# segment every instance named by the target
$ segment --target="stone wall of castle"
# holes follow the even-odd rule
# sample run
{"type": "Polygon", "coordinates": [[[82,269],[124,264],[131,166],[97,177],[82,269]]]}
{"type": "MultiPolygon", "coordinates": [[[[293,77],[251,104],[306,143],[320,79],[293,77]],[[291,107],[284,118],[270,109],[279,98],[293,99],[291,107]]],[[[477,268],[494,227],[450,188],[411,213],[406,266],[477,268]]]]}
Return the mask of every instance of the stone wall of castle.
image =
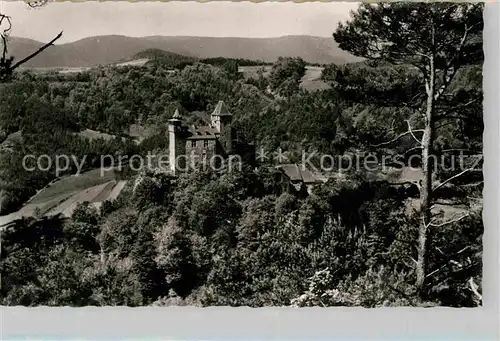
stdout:
{"type": "Polygon", "coordinates": [[[216,161],[221,159],[213,156],[217,155],[221,155],[221,150],[219,142],[215,139],[206,140],[200,139],[195,140],[185,140],[185,149],[187,158],[191,164],[189,166],[195,165],[196,166],[200,166],[200,162],[205,163],[209,168],[211,160],[214,160],[214,167],[219,167],[216,161]]]}

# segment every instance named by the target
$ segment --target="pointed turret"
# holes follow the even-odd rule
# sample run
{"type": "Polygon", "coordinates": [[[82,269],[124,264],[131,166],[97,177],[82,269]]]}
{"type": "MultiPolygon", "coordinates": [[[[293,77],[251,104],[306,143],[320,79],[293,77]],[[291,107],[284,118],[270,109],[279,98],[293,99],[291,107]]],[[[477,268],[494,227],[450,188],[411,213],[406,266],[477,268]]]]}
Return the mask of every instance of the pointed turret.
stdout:
{"type": "Polygon", "coordinates": [[[231,130],[232,115],[227,108],[223,101],[219,101],[211,115],[211,123],[213,127],[217,130],[222,147],[223,146],[225,153],[231,154],[232,150],[232,128],[231,130]]]}
{"type": "Polygon", "coordinates": [[[181,116],[179,111],[176,107],[175,113],[174,111],[173,119],[179,119],[180,121],[181,117],[181,116]]]}
{"type": "Polygon", "coordinates": [[[222,100],[220,101],[219,101],[214,110],[212,113],[212,116],[232,116],[232,115],[227,108],[224,102],[222,100]]]}

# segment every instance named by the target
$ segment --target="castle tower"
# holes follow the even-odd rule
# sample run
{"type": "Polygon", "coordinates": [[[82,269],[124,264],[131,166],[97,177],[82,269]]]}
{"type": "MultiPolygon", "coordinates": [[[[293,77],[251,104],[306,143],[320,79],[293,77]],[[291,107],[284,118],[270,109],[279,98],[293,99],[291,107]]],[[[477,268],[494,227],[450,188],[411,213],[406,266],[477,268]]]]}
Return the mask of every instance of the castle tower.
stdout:
{"type": "Polygon", "coordinates": [[[231,154],[233,147],[233,140],[232,136],[233,134],[231,126],[232,120],[232,114],[228,110],[223,101],[219,101],[217,105],[211,115],[211,123],[214,128],[218,131],[219,135],[219,140],[224,149],[225,153],[231,154]]]}
{"type": "Polygon", "coordinates": [[[182,123],[180,114],[178,109],[176,109],[172,119],[169,120],[168,128],[169,136],[169,166],[172,173],[174,176],[177,172],[176,166],[183,167],[185,166],[180,162],[185,160],[179,158],[179,155],[184,155],[183,149],[185,149],[185,140],[184,142],[181,135],[182,127],[182,123]]]}

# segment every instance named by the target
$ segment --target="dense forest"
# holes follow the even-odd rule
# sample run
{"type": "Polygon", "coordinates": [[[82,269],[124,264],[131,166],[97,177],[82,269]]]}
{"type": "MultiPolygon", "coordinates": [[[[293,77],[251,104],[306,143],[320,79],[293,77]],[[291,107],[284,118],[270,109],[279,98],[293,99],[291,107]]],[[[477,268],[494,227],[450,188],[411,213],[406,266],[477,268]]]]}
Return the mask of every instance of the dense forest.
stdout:
{"type": "MultiPolygon", "coordinates": [[[[199,171],[177,176],[150,170],[128,175],[131,179],[116,201],[108,202],[98,211],[82,203],[69,220],[58,217],[33,217],[20,220],[2,230],[0,302],[5,305],[153,305],[312,306],[437,306],[472,307],[480,305],[482,265],[481,171],[453,177],[462,170],[432,169],[433,177],[442,184],[431,199],[467,206],[467,216],[427,225],[424,255],[422,251],[421,211],[408,209],[415,199],[383,179],[361,169],[348,171],[341,177],[331,175],[327,183],[315,186],[311,194],[304,197],[276,191],[275,165],[263,162],[234,171],[199,171]]],[[[460,24],[451,11],[464,8],[472,18],[482,5],[438,4],[407,4],[380,6],[380,11],[388,11],[405,20],[409,10],[421,11],[422,23],[437,13],[453,24],[438,26],[450,37],[436,61],[436,76],[444,76],[432,107],[441,120],[435,125],[422,114],[429,101],[428,69],[420,68],[407,45],[380,52],[375,59],[363,46],[371,33],[360,38],[353,27],[367,29],[365,19],[381,14],[363,4],[348,26],[340,26],[334,35],[341,47],[367,60],[347,65],[326,65],[321,75],[329,89],[312,91],[300,87],[307,63],[300,58],[282,57],[274,63],[268,76],[261,70],[253,77],[242,77],[237,67],[264,63],[220,58],[197,60],[155,51],[144,52],[151,60],[143,66],[106,66],[79,73],[49,73],[17,72],[0,87],[0,215],[11,213],[55,177],[55,170],[27,172],[22,165],[24,154],[87,155],[85,169],[97,168],[100,155],[138,154],[167,149],[166,123],[178,108],[192,121],[209,114],[220,99],[232,112],[238,138],[270,151],[282,150],[290,162],[300,162],[302,151],[350,157],[373,155],[396,155],[401,163],[408,166],[412,155],[420,155],[426,146],[414,136],[432,125],[431,153],[448,164],[458,153],[469,168],[470,158],[482,152],[482,39],[478,33],[466,50],[469,56],[451,60],[453,37],[461,35],[460,24]],[[129,133],[131,125],[156,128],[138,143],[129,133]],[[116,136],[112,139],[87,139],[77,134],[86,128],[116,136]]],[[[445,213],[432,211],[438,219],[445,213]]],[[[320,158],[311,159],[319,167],[320,158]]],[[[386,34],[385,39],[398,39],[386,34]]]]}

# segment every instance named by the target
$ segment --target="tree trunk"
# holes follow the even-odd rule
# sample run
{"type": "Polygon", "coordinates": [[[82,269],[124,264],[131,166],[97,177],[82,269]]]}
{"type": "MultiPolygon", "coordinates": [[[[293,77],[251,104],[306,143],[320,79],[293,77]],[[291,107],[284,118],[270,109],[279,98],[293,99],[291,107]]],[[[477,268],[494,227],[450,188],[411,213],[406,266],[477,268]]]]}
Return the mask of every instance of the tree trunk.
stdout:
{"type": "Polygon", "coordinates": [[[434,121],[433,113],[434,109],[435,83],[435,76],[434,57],[432,56],[430,61],[429,80],[427,88],[427,98],[425,118],[425,124],[424,133],[422,139],[422,170],[423,174],[421,184],[420,194],[421,206],[420,210],[421,218],[418,233],[417,255],[416,276],[416,287],[422,297],[427,270],[426,258],[427,244],[427,231],[431,217],[432,193],[432,177],[433,169],[432,165],[433,145],[434,121]]]}

